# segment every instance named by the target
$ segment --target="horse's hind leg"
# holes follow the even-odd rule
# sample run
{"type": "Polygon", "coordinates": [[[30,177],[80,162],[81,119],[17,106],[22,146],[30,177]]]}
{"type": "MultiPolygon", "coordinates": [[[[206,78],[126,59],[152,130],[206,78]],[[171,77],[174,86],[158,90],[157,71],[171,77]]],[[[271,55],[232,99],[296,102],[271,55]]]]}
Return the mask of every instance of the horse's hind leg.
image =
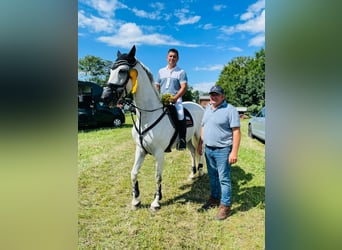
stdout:
{"type": "Polygon", "coordinates": [[[198,175],[201,176],[203,176],[204,172],[203,171],[203,154],[201,155],[199,155],[198,171],[198,175]]]}
{"type": "Polygon", "coordinates": [[[155,179],[156,183],[156,191],[154,197],[154,201],[152,202],[150,207],[152,211],[154,211],[160,209],[160,205],[159,202],[162,198],[161,184],[162,182],[162,176],[164,161],[164,153],[163,151],[159,151],[155,153],[156,167],[155,179]]]}
{"type": "MultiPolygon", "coordinates": [[[[188,147],[190,151],[192,159],[192,165],[191,172],[188,178],[188,180],[192,180],[192,179],[196,178],[196,154],[197,150],[196,149],[194,146],[194,145],[191,141],[188,143],[188,147]]],[[[197,169],[198,171],[198,175],[199,177],[203,175],[204,174],[203,169],[203,155],[199,155],[198,161],[199,159],[199,161],[197,169]]]]}
{"type": "Polygon", "coordinates": [[[191,180],[195,178],[196,176],[196,150],[192,142],[190,140],[187,145],[189,149],[192,159],[192,163],[191,172],[188,178],[188,180],[191,180]]]}
{"type": "Polygon", "coordinates": [[[138,176],[139,170],[143,162],[146,155],[146,153],[142,149],[137,146],[136,149],[135,157],[135,161],[131,171],[131,175],[132,193],[133,196],[132,201],[132,208],[133,210],[137,209],[140,205],[141,204],[140,197],[140,192],[138,182],[138,176]]]}

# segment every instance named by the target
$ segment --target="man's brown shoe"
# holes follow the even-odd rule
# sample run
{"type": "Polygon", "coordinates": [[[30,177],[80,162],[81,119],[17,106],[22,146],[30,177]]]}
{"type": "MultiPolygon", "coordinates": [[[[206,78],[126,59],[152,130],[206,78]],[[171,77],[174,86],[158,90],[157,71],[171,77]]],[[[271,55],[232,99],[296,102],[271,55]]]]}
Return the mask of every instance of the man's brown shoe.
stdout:
{"type": "Polygon", "coordinates": [[[230,211],[231,211],[229,206],[226,206],[222,204],[221,203],[218,209],[218,212],[214,218],[217,220],[222,220],[226,219],[229,215],[230,211]]]}
{"type": "Polygon", "coordinates": [[[220,199],[214,198],[210,196],[206,203],[200,208],[199,207],[198,211],[204,211],[209,209],[210,208],[218,207],[220,203],[220,199]]]}

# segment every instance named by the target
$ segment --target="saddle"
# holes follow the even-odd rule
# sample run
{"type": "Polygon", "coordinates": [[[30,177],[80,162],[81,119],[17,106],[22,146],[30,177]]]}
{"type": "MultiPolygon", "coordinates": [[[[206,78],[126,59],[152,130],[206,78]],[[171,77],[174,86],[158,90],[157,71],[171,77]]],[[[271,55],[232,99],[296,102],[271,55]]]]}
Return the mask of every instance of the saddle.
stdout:
{"type": "MultiPolygon", "coordinates": [[[[178,122],[178,117],[176,109],[174,105],[166,105],[167,111],[167,113],[171,122],[172,126],[176,129],[176,132],[178,132],[178,128],[176,125],[178,122]]],[[[193,125],[193,119],[188,109],[184,108],[184,115],[186,122],[186,127],[192,127],[193,125]]]]}
{"type": "MultiPolygon", "coordinates": [[[[177,137],[179,132],[178,128],[180,128],[177,125],[179,121],[178,122],[178,117],[176,109],[174,105],[166,105],[167,111],[168,116],[172,125],[175,129],[175,131],[173,135],[170,140],[169,144],[165,151],[166,152],[171,152],[171,147],[175,141],[177,137]]],[[[193,119],[189,111],[185,108],[184,109],[184,118],[186,122],[186,127],[192,127],[193,125],[193,119]]]]}

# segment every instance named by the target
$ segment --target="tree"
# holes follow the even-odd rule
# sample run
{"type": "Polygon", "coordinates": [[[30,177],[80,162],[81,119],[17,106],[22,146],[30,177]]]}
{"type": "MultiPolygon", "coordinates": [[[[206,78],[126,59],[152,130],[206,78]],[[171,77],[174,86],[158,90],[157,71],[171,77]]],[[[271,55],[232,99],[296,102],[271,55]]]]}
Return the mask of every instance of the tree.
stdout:
{"type": "Polygon", "coordinates": [[[254,110],[256,106],[260,108],[260,107],[265,105],[265,51],[263,48],[258,52],[256,52],[255,57],[239,57],[235,58],[224,67],[222,71],[216,84],[221,86],[225,91],[227,100],[235,106],[253,107],[254,110]]]}
{"type": "Polygon", "coordinates": [[[78,61],[78,68],[79,78],[82,80],[94,82],[102,86],[106,83],[109,77],[109,70],[112,63],[111,61],[102,59],[99,57],[88,55],[78,61]]]}
{"type": "Polygon", "coordinates": [[[198,102],[199,98],[199,92],[197,90],[195,91],[192,89],[194,88],[188,85],[186,92],[182,97],[182,100],[185,101],[191,101],[198,102]]]}

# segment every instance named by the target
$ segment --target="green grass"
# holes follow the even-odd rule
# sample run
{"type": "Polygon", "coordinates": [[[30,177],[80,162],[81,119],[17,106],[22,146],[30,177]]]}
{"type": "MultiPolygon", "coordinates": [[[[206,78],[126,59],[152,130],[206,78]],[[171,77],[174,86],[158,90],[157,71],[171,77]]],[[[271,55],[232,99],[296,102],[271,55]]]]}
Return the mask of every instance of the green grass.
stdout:
{"type": "Polygon", "coordinates": [[[135,146],[131,136],[131,117],[127,116],[127,123],[124,127],[115,129],[101,129],[78,132],[79,202],[79,216],[78,221],[79,249],[243,249],[265,249],[265,163],[264,144],[258,141],[247,137],[247,120],[241,120],[242,137],[238,163],[232,167],[233,201],[233,214],[224,221],[214,221],[213,216],[217,213],[216,209],[211,209],[203,213],[196,212],[198,208],[205,202],[209,195],[209,180],[205,164],[205,175],[192,181],[187,180],[191,167],[191,159],[189,151],[174,151],[165,155],[165,161],[162,186],[163,198],[160,203],[162,208],[156,212],[151,212],[149,208],[155,191],[154,170],[154,160],[151,156],[147,156],[139,173],[139,185],[141,193],[142,207],[135,211],[131,211],[131,195],[130,172],[134,160],[135,146]]]}

